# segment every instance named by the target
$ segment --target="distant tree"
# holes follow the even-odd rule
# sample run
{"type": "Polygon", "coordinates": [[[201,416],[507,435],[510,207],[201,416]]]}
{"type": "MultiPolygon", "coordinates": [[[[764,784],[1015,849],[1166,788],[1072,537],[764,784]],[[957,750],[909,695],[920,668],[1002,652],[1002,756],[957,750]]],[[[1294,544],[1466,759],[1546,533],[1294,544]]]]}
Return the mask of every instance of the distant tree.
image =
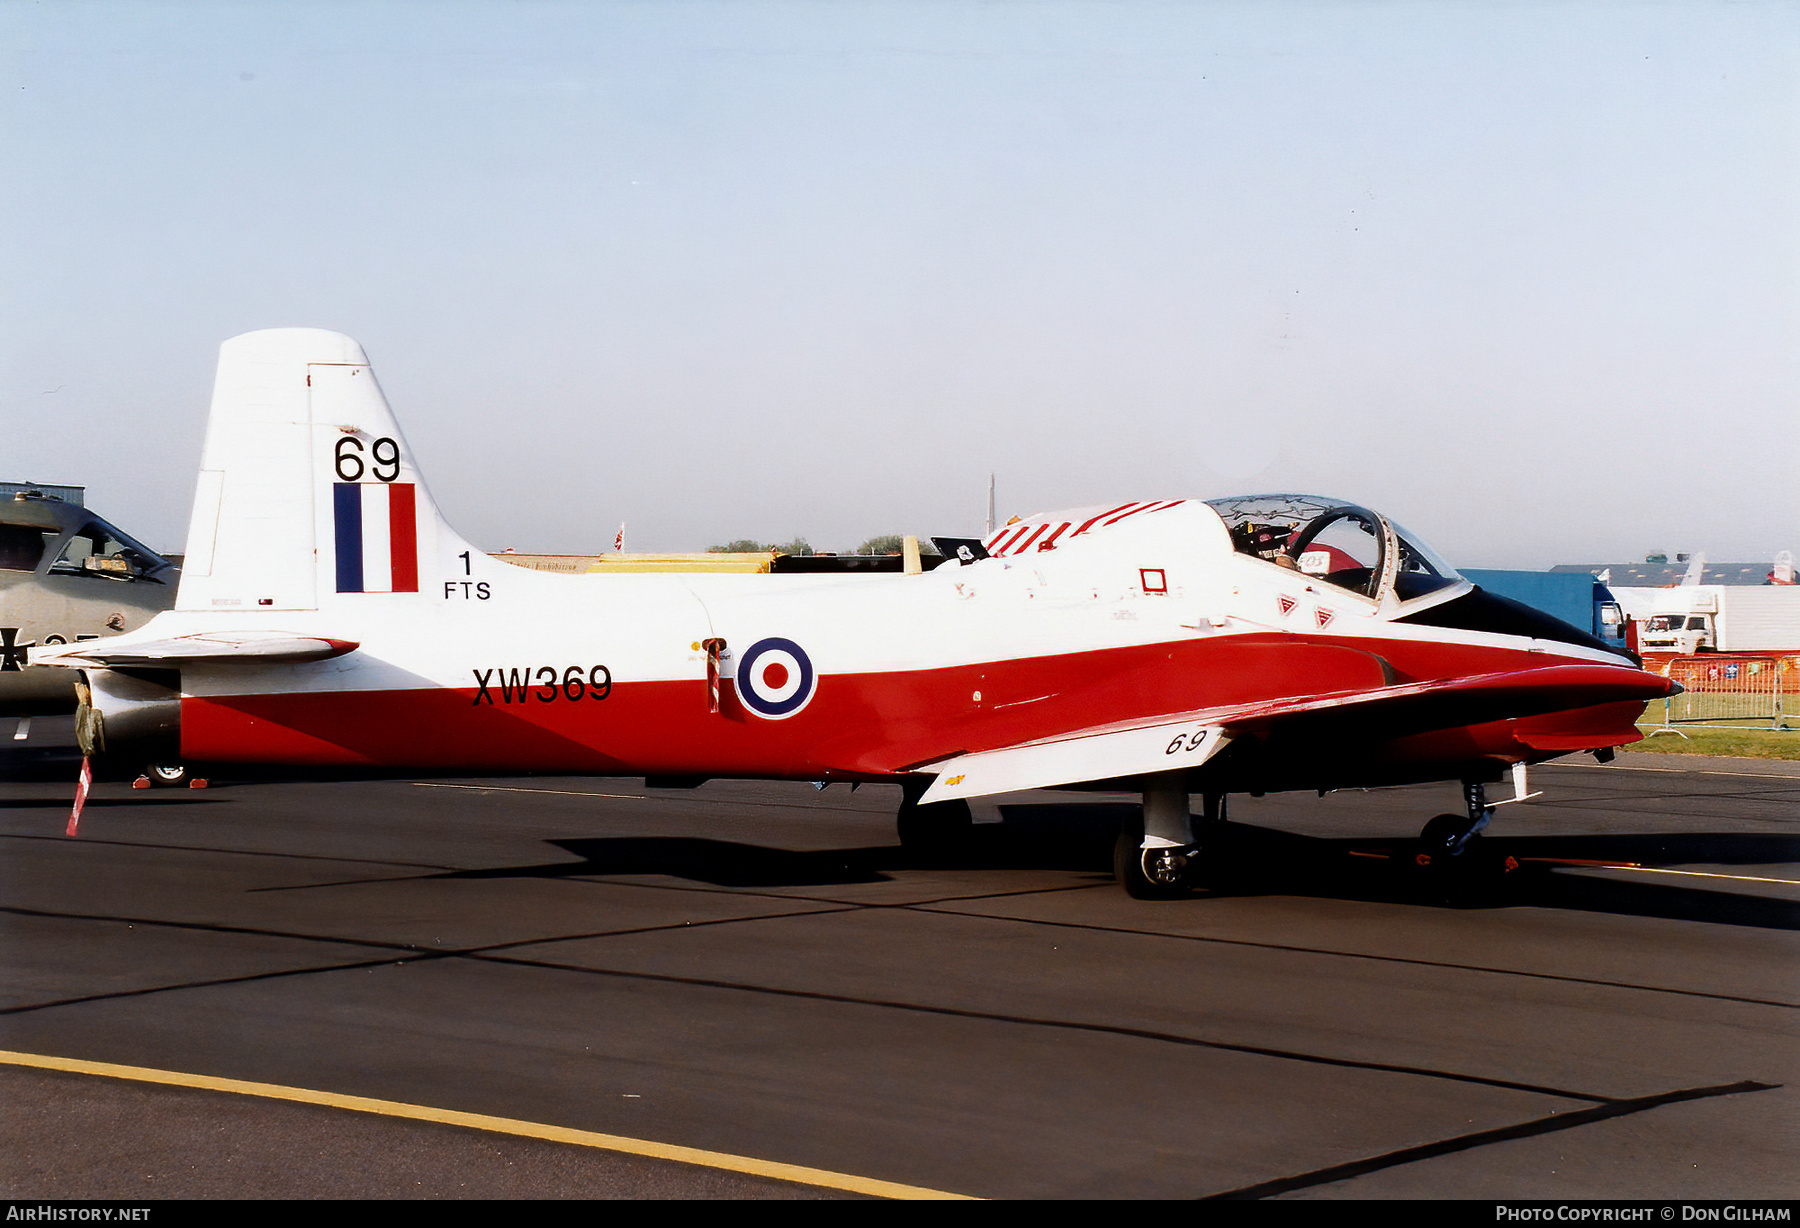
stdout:
{"type": "MultiPolygon", "coordinates": [[[[860,555],[891,555],[904,553],[904,536],[897,534],[887,534],[872,537],[857,547],[854,553],[860,555]]],[[[919,547],[922,556],[931,556],[939,553],[929,538],[921,538],[919,547]]]]}
{"type": "Polygon", "coordinates": [[[715,545],[707,548],[709,553],[765,553],[778,548],[750,539],[738,539],[722,545],[715,545]]]}
{"type": "Polygon", "coordinates": [[[815,551],[805,538],[797,536],[792,541],[773,545],[769,548],[781,554],[794,555],[813,555],[815,551]]]}

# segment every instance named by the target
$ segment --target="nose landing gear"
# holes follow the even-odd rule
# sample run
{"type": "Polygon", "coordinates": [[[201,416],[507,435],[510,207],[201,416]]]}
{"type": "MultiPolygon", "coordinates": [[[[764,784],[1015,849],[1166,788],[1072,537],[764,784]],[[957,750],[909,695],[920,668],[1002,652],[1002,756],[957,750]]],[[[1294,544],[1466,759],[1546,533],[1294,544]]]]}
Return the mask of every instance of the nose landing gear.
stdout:
{"type": "Polygon", "coordinates": [[[1463,784],[1466,814],[1440,814],[1426,823],[1421,832],[1415,862],[1420,870],[1429,874],[1437,892],[1447,902],[1467,902],[1499,876],[1487,873],[1492,869],[1511,870],[1516,864],[1509,858],[1504,867],[1496,866],[1481,847],[1481,833],[1489,824],[1495,808],[1486,800],[1485,784],[1466,780],[1463,784]]]}
{"type": "Polygon", "coordinates": [[[1421,847],[1416,859],[1421,867],[1440,866],[1470,851],[1470,845],[1491,820],[1493,808],[1486,803],[1484,783],[1479,782],[1463,782],[1467,815],[1440,814],[1429,821],[1422,830],[1419,838],[1421,847]]]}

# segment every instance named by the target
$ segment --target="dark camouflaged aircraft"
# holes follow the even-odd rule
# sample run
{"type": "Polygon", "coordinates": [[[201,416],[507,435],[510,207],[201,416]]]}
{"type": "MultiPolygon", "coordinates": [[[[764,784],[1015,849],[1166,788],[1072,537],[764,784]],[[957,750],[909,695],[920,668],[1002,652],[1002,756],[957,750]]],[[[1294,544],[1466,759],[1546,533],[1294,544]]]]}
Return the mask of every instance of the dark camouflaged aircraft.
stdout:
{"type": "MultiPolygon", "coordinates": [[[[78,673],[30,665],[27,650],[91,640],[132,630],[174,605],[180,568],[77,503],[27,486],[0,497],[0,717],[20,718],[16,736],[24,735],[29,718],[76,711],[78,673]]],[[[153,784],[179,784],[186,773],[170,762],[145,769],[153,784]]]]}

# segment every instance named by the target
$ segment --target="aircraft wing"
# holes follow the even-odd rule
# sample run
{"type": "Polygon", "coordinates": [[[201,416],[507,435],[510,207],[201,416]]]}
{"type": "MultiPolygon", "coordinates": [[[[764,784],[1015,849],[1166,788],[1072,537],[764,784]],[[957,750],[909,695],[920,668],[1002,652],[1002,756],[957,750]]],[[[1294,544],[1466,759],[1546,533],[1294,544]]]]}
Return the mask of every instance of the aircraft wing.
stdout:
{"type": "MultiPolygon", "coordinates": [[[[1671,693],[1672,683],[1638,671],[1603,665],[1559,665],[1540,668],[1238,704],[1086,729],[997,749],[955,756],[921,768],[938,774],[919,802],[926,804],[1020,790],[1134,777],[1200,766],[1236,737],[1272,735],[1327,738],[1346,733],[1399,737],[1440,729],[1589,709],[1608,704],[1639,704],[1671,693]]],[[[1514,734],[1525,745],[1537,750],[1576,750],[1636,740],[1607,730],[1587,729],[1580,720],[1524,727],[1514,734]]]]}
{"type": "Polygon", "coordinates": [[[256,665],[318,661],[343,655],[360,647],[357,642],[272,631],[215,632],[154,639],[139,639],[123,636],[78,642],[49,651],[39,648],[30,649],[29,662],[33,665],[50,665],[79,668],[178,668],[185,664],[229,665],[233,664],[256,665]]]}
{"type": "Polygon", "coordinates": [[[920,799],[921,804],[993,795],[999,793],[1199,767],[1231,739],[1223,729],[1197,713],[1190,718],[1132,728],[1085,732],[959,756],[928,767],[939,774],[920,799]]]}

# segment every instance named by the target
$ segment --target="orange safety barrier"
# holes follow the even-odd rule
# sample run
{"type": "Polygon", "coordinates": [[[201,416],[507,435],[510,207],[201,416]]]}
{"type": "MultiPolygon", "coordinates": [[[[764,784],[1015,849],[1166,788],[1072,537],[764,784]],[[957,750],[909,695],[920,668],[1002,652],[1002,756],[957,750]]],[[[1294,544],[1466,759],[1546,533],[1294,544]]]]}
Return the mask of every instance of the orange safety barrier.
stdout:
{"type": "Polygon", "coordinates": [[[1800,657],[1710,653],[1670,658],[1661,672],[1683,687],[1683,693],[1666,699],[1662,729],[1673,731],[1671,726],[1681,723],[1768,721],[1772,728],[1785,728],[1784,699],[1788,708],[1796,708],[1795,697],[1800,694],[1800,657]]]}

